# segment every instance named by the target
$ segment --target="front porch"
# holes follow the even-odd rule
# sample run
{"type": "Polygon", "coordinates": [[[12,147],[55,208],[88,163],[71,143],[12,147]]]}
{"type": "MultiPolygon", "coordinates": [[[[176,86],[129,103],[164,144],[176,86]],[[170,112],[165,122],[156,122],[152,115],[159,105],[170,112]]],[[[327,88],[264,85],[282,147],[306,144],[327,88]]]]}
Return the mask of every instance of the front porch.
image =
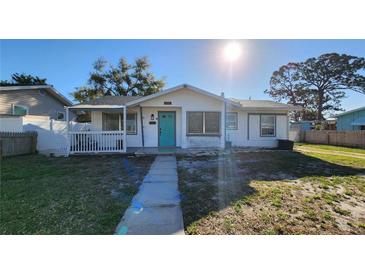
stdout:
{"type": "Polygon", "coordinates": [[[127,153],[127,140],[126,135],[127,113],[127,107],[118,105],[117,106],[85,105],[76,105],[71,107],[66,107],[67,135],[67,142],[68,154],[87,154],[110,153],[127,153]],[[69,110],[74,111],[93,111],[98,110],[121,116],[117,124],[117,129],[110,130],[106,129],[106,130],[95,129],[92,127],[87,130],[75,130],[71,128],[69,117],[69,110]]]}

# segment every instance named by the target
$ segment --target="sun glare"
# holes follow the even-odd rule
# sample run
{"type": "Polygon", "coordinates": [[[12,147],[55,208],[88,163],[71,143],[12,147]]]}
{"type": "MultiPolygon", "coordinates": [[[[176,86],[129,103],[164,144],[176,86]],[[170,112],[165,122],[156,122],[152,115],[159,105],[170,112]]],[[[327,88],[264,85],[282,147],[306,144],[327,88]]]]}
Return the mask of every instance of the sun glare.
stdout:
{"type": "Polygon", "coordinates": [[[236,42],[231,42],[227,44],[224,49],[224,57],[227,61],[232,62],[236,61],[241,55],[242,54],[242,50],[241,45],[236,42]]]}

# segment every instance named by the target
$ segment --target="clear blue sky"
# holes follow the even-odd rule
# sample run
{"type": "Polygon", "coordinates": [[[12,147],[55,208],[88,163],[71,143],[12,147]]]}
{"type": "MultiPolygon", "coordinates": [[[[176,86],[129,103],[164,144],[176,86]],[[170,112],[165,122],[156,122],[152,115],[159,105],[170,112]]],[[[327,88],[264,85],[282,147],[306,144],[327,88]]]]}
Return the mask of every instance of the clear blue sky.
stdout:
{"type": "MultiPolygon", "coordinates": [[[[243,45],[243,54],[232,69],[222,56],[223,47],[229,40],[0,40],[0,78],[4,80],[9,79],[12,73],[26,73],[43,77],[58,90],[71,99],[69,95],[75,88],[85,84],[94,61],[100,56],[115,64],[120,57],[124,56],[130,61],[140,56],[148,56],[152,65],[152,70],[157,77],[165,77],[168,88],[183,83],[188,83],[218,94],[224,90],[227,97],[261,99],[270,99],[263,92],[268,86],[270,77],[273,71],[288,62],[303,61],[310,57],[314,57],[324,53],[334,52],[343,53],[359,56],[365,56],[365,40],[236,40],[243,45]]],[[[365,106],[365,95],[352,92],[347,92],[348,98],[343,100],[343,107],[347,110],[365,106]]]]}

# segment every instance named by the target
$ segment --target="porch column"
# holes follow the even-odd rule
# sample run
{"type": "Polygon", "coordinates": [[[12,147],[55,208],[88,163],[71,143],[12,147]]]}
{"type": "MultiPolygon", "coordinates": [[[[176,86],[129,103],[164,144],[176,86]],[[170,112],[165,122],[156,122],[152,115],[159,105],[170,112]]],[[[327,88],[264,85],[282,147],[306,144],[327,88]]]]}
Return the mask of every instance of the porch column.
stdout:
{"type": "Polygon", "coordinates": [[[123,109],[123,152],[125,153],[127,150],[127,143],[126,126],[126,119],[127,121],[126,117],[127,115],[126,106],[124,106],[123,109]]]}
{"type": "Polygon", "coordinates": [[[67,107],[65,107],[66,117],[66,130],[67,134],[66,143],[67,146],[66,153],[68,157],[70,153],[70,142],[69,125],[69,108],[67,107]]]}

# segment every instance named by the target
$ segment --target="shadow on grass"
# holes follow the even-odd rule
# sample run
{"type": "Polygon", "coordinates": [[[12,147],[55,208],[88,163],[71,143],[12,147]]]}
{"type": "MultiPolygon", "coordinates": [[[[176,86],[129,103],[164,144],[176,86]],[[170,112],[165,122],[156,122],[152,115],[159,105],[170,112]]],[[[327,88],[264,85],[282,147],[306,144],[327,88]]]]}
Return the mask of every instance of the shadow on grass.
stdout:
{"type": "Polygon", "coordinates": [[[365,172],[365,169],[339,165],[325,161],[320,159],[296,152],[288,151],[268,151],[263,152],[225,153],[214,156],[204,156],[200,157],[192,156],[183,156],[179,157],[178,169],[179,175],[179,187],[182,194],[182,206],[184,218],[184,225],[186,229],[193,223],[208,215],[221,210],[238,202],[243,202],[256,193],[256,190],[249,185],[253,181],[284,181],[315,177],[350,176],[365,172]]]}

